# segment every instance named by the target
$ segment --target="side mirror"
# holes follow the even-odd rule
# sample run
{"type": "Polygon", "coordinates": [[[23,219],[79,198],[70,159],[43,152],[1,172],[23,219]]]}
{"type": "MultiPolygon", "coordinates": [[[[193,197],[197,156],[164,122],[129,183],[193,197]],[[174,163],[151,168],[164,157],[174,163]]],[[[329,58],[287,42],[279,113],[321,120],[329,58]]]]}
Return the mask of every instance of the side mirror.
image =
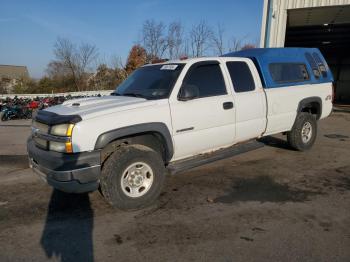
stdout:
{"type": "Polygon", "coordinates": [[[183,84],[180,90],[179,100],[182,101],[186,101],[194,99],[198,97],[199,97],[199,91],[198,87],[194,85],[184,84],[183,84]]]}

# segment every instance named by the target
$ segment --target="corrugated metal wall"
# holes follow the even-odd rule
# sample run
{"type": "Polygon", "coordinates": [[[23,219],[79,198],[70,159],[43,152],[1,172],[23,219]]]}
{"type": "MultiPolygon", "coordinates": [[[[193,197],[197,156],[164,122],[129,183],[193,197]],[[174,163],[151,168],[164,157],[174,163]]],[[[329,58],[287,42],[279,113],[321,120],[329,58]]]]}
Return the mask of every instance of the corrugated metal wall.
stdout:
{"type": "Polygon", "coordinates": [[[260,47],[283,47],[284,45],[287,21],[287,13],[288,9],[306,8],[313,7],[331,6],[340,5],[350,5],[350,0],[264,0],[263,18],[262,23],[260,47]]]}

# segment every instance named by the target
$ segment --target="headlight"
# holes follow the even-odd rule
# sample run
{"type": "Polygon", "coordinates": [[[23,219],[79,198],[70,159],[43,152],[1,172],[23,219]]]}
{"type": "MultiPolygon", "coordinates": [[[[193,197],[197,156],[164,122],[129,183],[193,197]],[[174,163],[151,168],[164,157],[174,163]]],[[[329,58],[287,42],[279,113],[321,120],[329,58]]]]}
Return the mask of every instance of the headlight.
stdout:
{"type": "Polygon", "coordinates": [[[51,127],[51,129],[50,134],[58,136],[70,136],[72,135],[72,131],[74,126],[73,124],[58,124],[60,125],[55,125],[51,127]]]}
{"type": "Polygon", "coordinates": [[[47,125],[33,120],[32,125],[33,128],[38,129],[39,129],[40,132],[43,133],[47,134],[49,129],[49,126],[47,125]]]}
{"type": "MultiPolygon", "coordinates": [[[[55,125],[51,127],[50,135],[51,133],[51,135],[67,137],[71,137],[73,132],[74,124],[58,124],[60,125],[55,125]]],[[[49,141],[49,150],[66,153],[72,153],[73,151],[71,139],[65,143],[49,141]]]]}
{"type": "Polygon", "coordinates": [[[51,151],[62,152],[66,152],[66,147],[65,143],[56,142],[50,141],[49,146],[49,150],[51,151]]]}
{"type": "Polygon", "coordinates": [[[47,140],[42,139],[35,137],[34,139],[35,143],[39,145],[39,146],[43,148],[47,148],[47,140]]]}

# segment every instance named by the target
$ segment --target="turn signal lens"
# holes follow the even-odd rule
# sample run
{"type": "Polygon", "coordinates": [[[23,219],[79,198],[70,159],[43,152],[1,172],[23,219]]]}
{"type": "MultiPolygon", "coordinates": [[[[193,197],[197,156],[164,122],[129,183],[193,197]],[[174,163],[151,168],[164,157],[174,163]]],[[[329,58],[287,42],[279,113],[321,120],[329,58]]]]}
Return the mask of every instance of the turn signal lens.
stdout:
{"type": "Polygon", "coordinates": [[[66,149],[66,153],[73,153],[72,144],[71,142],[66,142],[65,145],[66,149]]]}
{"type": "Polygon", "coordinates": [[[66,136],[71,137],[72,135],[73,130],[74,126],[74,124],[69,124],[66,134],[66,136]]]}

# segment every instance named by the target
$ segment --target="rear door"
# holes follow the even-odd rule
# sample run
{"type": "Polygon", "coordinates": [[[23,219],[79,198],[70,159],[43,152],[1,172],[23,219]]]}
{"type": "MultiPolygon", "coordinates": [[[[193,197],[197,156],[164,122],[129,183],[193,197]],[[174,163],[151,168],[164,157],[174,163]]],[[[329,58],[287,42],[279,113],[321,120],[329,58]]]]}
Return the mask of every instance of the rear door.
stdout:
{"type": "Polygon", "coordinates": [[[230,80],[230,87],[234,93],[235,100],[236,120],[236,135],[235,142],[239,142],[258,137],[263,133],[266,127],[266,98],[264,90],[263,90],[259,75],[253,63],[250,59],[238,58],[227,58],[225,61],[228,77],[230,80]]]}
{"type": "Polygon", "coordinates": [[[174,91],[170,100],[170,104],[173,129],[173,136],[175,147],[175,153],[174,160],[191,156],[210,151],[233,144],[235,136],[235,111],[233,98],[226,75],[223,73],[224,67],[220,62],[216,61],[206,61],[194,63],[187,71],[182,82],[180,78],[179,86],[174,91]],[[199,96],[193,99],[186,101],[179,101],[180,86],[185,84],[197,87],[199,91],[199,96]]]}

